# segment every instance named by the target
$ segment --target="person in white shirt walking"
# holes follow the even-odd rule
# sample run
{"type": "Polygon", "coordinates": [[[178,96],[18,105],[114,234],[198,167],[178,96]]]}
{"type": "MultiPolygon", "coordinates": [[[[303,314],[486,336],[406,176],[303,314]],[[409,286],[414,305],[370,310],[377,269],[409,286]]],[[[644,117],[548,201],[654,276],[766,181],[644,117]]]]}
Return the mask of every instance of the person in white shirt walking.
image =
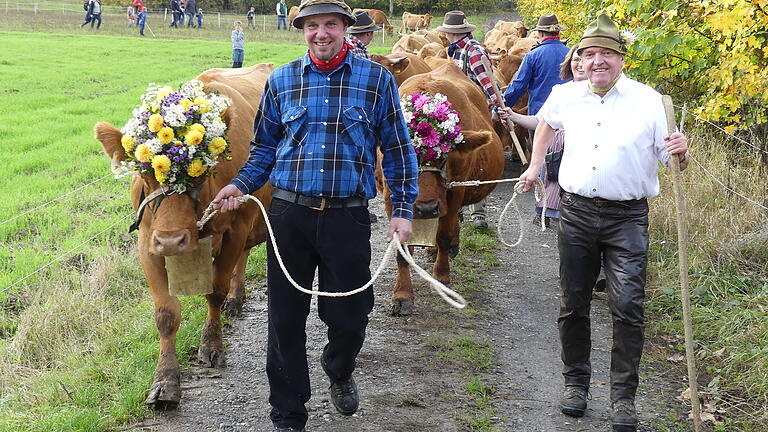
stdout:
{"type": "Polygon", "coordinates": [[[277,29],[280,30],[282,24],[283,29],[287,31],[287,23],[286,19],[287,13],[287,7],[284,0],[280,0],[276,5],[277,23],[277,29]]]}
{"type": "Polygon", "coordinates": [[[616,26],[607,15],[602,14],[588,26],[579,43],[578,53],[588,80],[556,86],[539,112],[531,164],[521,177],[528,191],[539,176],[547,145],[551,142],[555,129],[567,130],[558,180],[563,191],[558,237],[560,264],[561,306],[558,320],[565,386],[560,405],[562,412],[572,416],[584,416],[591,374],[590,300],[602,261],[607,279],[606,291],[613,320],[613,342],[610,373],[613,430],[619,432],[635,432],[638,425],[635,401],[644,336],[644,294],[649,240],[647,199],[659,195],[658,161],[668,165],[670,157],[680,157],[682,170],[687,166],[687,138],[678,132],[667,135],[667,124],[660,94],[650,87],[628,78],[622,72],[627,47],[616,26]]]}

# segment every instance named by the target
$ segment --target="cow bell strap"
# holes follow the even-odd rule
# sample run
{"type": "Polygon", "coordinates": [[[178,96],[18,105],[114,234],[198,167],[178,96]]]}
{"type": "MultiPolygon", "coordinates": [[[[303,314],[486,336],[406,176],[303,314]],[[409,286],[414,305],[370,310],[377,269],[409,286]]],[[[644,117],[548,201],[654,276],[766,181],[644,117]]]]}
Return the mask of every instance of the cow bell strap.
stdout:
{"type": "Polygon", "coordinates": [[[166,196],[170,190],[168,187],[162,186],[155,190],[147,196],[145,198],[143,188],[141,193],[141,197],[144,197],[139,206],[136,213],[137,216],[135,221],[130,227],[128,233],[132,232],[138,229],[141,220],[145,209],[147,205],[158,198],[162,201],[162,197],[166,196]]]}
{"type": "Polygon", "coordinates": [[[439,173],[442,179],[447,182],[447,180],[448,180],[446,171],[447,163],[443,163],[442,167],[426,166],[420,166],[418,170],[420,172],[418,173],[427,172],[435,172],[439,173]]]}

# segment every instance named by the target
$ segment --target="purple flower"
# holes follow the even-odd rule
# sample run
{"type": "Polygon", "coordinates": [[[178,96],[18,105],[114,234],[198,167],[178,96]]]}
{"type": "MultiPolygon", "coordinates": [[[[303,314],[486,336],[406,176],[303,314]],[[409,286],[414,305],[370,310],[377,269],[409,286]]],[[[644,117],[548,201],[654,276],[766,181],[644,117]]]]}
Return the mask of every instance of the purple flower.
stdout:
{"type": "Polygon", "coordinates": [[[441,141],[439,146],[440,150],[444,153],[447,153],[451,151],[452,149],[451,143],[447,141],[441,141]]]}
{"type": "Polygon", "coordinates": [[[424,105],[429,102],[429,98],[426,96],[420,93],[416,93],[411,96],[411,101],[413,104],[416,110],[421,110],[424,105]]]}
{"type": "Polygon", "coordinates": [[[429,136],[434,132],[434,128],[429,123],[422,121],[422,122],[418,124],[415,128],[416,132],[423,137],[425,137],[429,136]]]}
{"type": "Polygon", "coordinates": [[[437,151],[436,150],[432,148],[428,148],[424,153],[423,151],[423,159],[428,162],[434,161],[438,160],[439,155],[437,151]]]}
{"type": "Polygon", "coordinates": [[[447,104],[440,104],[435,106],[435,111],[430,115],[437,120],[437,121],[442,122],[448,119],[449,109],[446,105],[447,104]]]}

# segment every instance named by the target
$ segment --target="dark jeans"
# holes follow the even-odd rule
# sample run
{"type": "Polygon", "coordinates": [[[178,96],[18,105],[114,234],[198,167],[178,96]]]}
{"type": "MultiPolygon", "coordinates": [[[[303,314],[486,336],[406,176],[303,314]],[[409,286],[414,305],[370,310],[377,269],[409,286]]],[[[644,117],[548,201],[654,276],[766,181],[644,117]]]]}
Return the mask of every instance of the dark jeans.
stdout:
{"type": "Polygon", "coordinates": [[[187,27],[195,27],[194,20],[195,13],[187,13],[187,18],[188,22],[187,27]]]}
{"type": "Polygon", "coordinates": [[[278,15],[277,26],[278,31],[281,27],[281,23],[284,29],[287,30],[286,17],[287,16],[282,15],[278,15]]]}
{"type": "Polygon", "coordinates": [[[146,20],[146,12],[140,12],[137,16],[137,25],[139,26],[139,30],[141,35],[144,35],[144,31],[146,20]]]}
{"type": "MultiPolygon", "coordinates": [[[[311,287],[316,269],[318,269],[319,291],[340,292],[358,288],[370,280],[370,225],[367,207],[334,208],[318,211],[273,197],[269,212],[269,219],[274,229],[280,254],[291,277],[302,287],[311,287]]],[[[310,399],[310,385],[306,351],[306,320],[310,310],[311,297],[296,290],[285,277],[276,259],[271,243],[268,240],[268,320],[267,373],[270,386],[271,419],[276,427],[303,428],[309,416],[304,404],[310,399]]],[[[368,318],[373,306],[373,288],[351,296],[334,298],[318,297],[318,311],[320,319],[328,326],[328,341],[323,350],[324,368],[332,383],[348,379],[354,370],[356,358],[363,344],[368,318]]]]}
{"type": "Polygon", "coordinates": [[[97,20],[98,20],[98,24],[96,26],[97,29],[101,27],[100,26],[102,22],[101,14],[100,13],[98,14],[93,14],[91,18],[91,27],[93,28],[97,20]]]}
{"type": "Polygon", "coordinates": [[[613,322],[613,343],[611,355],[611,400],[634,398],[638,384],[638,373],[644,338],[644,289],[646,277],[648,242],[648,208],[646,199],[627,201],[610,201],[586,198],[565,192],[562,201],[558,241],[560,256],[560,282],[562,292],[560,314],[558,320],[564,366],[563,373],[566,385],[589,387],[591,374],[590,354],[591,350],[590,304],[593,289],[601,267],[601,253],[607,282],[606,291],[613,322]]]}

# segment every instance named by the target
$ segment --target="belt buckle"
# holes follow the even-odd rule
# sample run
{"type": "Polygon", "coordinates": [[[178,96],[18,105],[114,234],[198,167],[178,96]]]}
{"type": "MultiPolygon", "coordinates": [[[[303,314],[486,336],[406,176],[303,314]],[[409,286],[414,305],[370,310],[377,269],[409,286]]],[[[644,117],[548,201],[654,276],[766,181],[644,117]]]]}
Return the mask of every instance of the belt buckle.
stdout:
{"type": "Polygon", "coordinates": [[[319,211],[324,211],[325,207],[326,209],[327,200],[325,197],[321,197],[321,203],[319,207],[310,207],[310,209],[311,209],[319,211]]]}

